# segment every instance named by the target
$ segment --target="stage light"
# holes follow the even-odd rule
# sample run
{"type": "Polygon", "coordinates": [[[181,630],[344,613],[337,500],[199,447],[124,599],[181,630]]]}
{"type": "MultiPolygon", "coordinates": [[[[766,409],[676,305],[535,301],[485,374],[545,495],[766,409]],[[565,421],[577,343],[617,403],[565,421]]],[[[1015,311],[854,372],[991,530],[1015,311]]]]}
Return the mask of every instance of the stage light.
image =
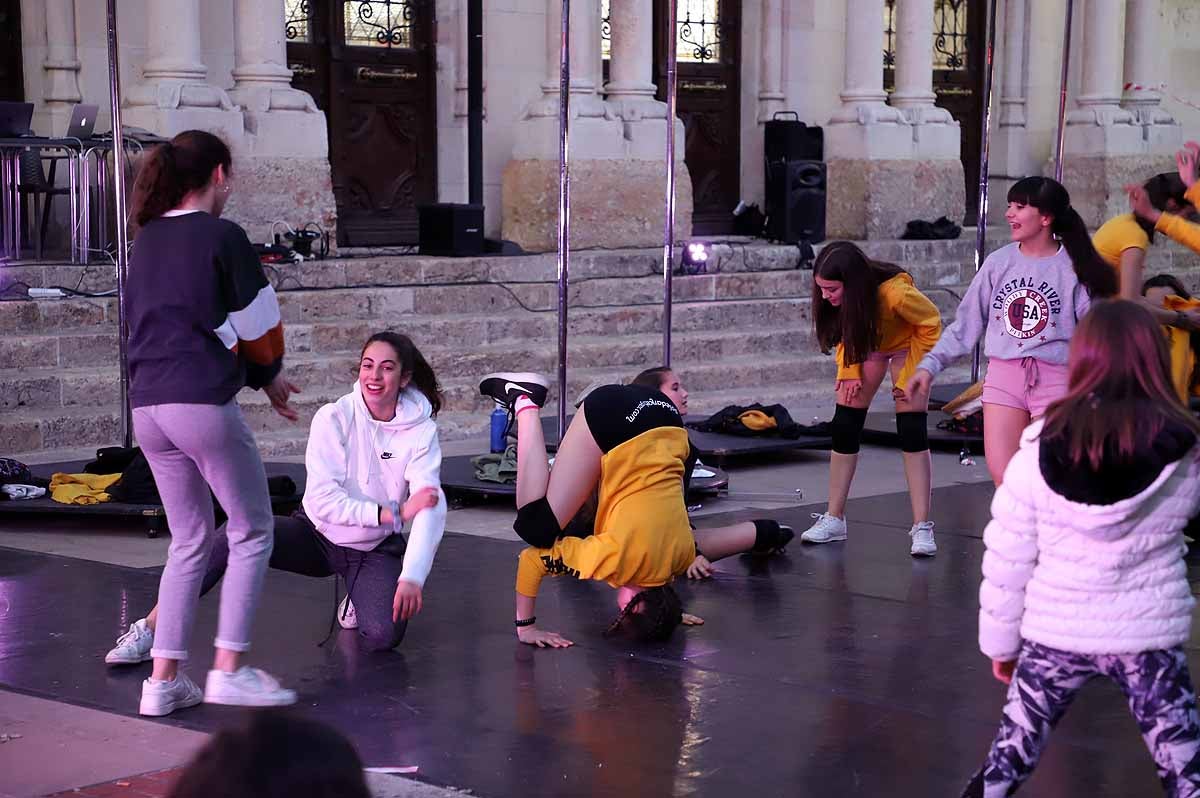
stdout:
{"type": "Polygon", "coordinates": [[[687,274],[694,274],[705,272],[710,253],[710,243],[701,241],[690,241],[683,248],[680,272],[687,274]]]}

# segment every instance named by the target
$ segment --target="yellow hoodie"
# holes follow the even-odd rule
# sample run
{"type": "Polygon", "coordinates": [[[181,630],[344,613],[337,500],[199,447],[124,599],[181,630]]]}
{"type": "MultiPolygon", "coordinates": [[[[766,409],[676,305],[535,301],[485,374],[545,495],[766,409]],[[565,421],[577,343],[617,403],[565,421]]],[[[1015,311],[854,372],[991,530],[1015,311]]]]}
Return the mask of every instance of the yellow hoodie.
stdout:
{"type": "MultiPolygon", "coordinates": [[[[915,287],[909,274],[901,273],[883,282],[878,289],[878,329],[880,340],[873,350],[883,352],[908,351],[904,363],[895,385],[904,386],[919,362],[937,343],[942,329],[940,314],[935,305],[915,287]]],[[[838,367],[837,380],[862,379],[861,364],[845,365],[843,345],[838,344],[835,355],[838,367]]]]}

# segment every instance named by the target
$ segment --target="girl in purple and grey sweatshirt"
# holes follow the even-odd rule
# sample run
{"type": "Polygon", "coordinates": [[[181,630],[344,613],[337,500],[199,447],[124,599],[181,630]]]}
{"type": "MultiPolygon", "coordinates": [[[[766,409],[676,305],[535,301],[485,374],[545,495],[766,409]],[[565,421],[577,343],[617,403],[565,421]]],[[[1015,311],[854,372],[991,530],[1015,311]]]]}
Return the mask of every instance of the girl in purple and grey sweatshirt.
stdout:
{"type": "Polygon", "coordinates": [[[936,374],[970,352],[982,337],[988,364],[982,397],[984,417],[984,443],[989,472],[999,486],[1006,466],[1018,449],[1021,433],[1032,420],[1042,416],[1047,406],[1065,393],[1068,343],[1077,323],[1094,298],[1113,296],[1117,290],[1116,276],[1094,249],[1085,226],[1062,185],[1049,178],[1027,176],[1010,187],[1006,215],[1014,241],[988,256],[960,303],[954,322],[945,329],[937,345],[921,360],[906,392],[926,394],[936,374]]]}

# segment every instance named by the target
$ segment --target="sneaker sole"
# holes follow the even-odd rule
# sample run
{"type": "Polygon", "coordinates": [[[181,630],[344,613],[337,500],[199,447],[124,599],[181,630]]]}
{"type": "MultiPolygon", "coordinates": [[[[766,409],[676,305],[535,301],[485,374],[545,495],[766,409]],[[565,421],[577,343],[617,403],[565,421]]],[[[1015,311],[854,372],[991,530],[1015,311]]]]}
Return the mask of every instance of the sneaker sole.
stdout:
{"type": "Polygon", "coordinates": [[[911,549],[910,552],[911,556],[918,557],[931,557],[935,555],[937,551],[936,547],[931,549],[911,549]]]}
{"type": "Polygon", "coordinates": [[[139,705],[139,714],[144,716],[155,717],[161,717],[170,714],[179,709],[189,708],[198,705],[203,702],[203,695],[197,695],[197,696],[171,702],[166,705],[147,708],[144,703],[139,705]]]}
{"type": "Polygon", "coordinates": [[[356,622],[351,624],[343,622],[339,619],[338,623],[341,628],[345,630],[357,630],[359,627],[356,622]]]}
{"type": "Polygon", "coordinates": [[[295,704],[298,698],[295,692],[287,690],[287,693],[282,693],[271,696],[232,696],[210,695],[206,692],[203,698],[204,703],[231,706],[263,707],[280,706],[287,706],[295,704]]]}
{"type": "Polygon", "coordinates": [[[802,535],[800,539],[803,543],[816,545],[820,544],[843,541],[849,537],[845,534],[818,539],[811,539],[803,535],[802,535]]]}
{"type": "Polygon", "coordinates": [[[114,657],[110,655],[106,655],[105,660],[105,664],[110,665],[135,665],[150,661],[154,658],[148,654],[142,658],[130,658],[114,657]]]}

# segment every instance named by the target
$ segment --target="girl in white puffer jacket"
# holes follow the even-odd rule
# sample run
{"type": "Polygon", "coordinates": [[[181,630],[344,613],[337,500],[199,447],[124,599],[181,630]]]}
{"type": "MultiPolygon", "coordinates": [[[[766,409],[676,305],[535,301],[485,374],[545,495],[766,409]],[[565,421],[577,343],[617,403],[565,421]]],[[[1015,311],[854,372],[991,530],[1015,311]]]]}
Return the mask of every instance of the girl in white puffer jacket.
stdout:
{"type": "Polygon", "coordinates": [[[993,675],[1010,686],[1002,723],[983,766],[964,791],[963,796],[1009,796],[1030,776],[1053,728],[1084,683],[1099,675],[1112,679],[1126,695],[1168,796],[1200,796],[1200,717],[1183,647],[1189,637],[1193,600],[1185,571],[1183,529],[1200,505],[1200,425],[1179,402],[1172,388],[1165,341],[1149,312],[1130,301],[1114,300],[1097,303],[1078,326],[1069,349],[1069,394],[1049,407],[1044,420],[1029,426],[992,502],[993,519],[986,528],[979,633],[981,651],[993,660],[993,675]]]}

